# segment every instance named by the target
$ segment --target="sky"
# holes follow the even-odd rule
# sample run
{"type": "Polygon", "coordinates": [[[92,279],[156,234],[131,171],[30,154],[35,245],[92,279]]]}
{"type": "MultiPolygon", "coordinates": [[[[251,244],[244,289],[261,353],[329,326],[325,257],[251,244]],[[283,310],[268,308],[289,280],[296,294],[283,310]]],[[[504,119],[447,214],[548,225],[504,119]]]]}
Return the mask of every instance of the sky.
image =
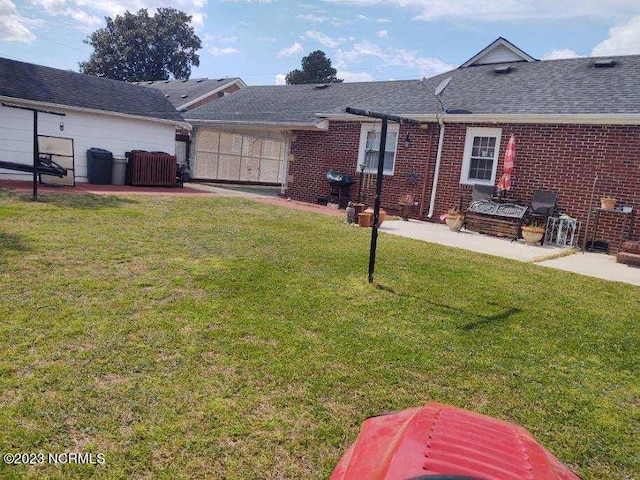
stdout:
{"type": "Polygon", "coordinates": [[[171,6],[192,15],[191,22],[203,44],[199,67],[193,67],[191,78],[241,77],[248,85],[266,85],[283,84],[286,73],[300,66],[303,57],[316,50],[324,51],[338,72],[338,76],[348,82],[415,79],[436,75],[457,67],[499,37],[503,37],[533,57],[543,59],[640,54],[640,0],[247,0],[0,0],[0,57],[76,71],[80,62],[88,59],[93,49],[83,42],[91,32],[106,25],[104,18],[145,8],[152,14],[157,8],[171,6]]]}

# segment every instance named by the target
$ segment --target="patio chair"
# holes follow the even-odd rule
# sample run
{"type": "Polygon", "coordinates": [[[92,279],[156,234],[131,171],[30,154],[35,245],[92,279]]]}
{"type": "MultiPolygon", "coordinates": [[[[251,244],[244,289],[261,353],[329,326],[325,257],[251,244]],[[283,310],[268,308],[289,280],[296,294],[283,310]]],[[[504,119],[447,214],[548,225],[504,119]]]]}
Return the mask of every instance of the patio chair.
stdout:
{"type": "Polygon", "coordinates": [[[532,217],[544,218],[545,223],[547,218],[553,216],[555,212],[557,203],[557,192],[549,191],[535,191],[532,198],[530,208],[532,217]]]}
{"type": "Polygon", "coordinates": [[[490,199],[494,196],[495,190],[494,185],[490,185],[474,184],[471,197],[471,202],[479,200],[483,200],[490,199]]]}

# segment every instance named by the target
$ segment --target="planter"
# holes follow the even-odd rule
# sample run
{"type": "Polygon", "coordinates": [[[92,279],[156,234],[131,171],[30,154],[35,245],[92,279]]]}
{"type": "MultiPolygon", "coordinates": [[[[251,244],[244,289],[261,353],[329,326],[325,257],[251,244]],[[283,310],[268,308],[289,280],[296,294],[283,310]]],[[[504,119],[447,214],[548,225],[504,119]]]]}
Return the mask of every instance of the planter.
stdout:
{"type": "Polygon", "coordinates": [[[373,214],[368,212],[358,213],[358,223],[360,227],[372,227],[373,225],[373,214]]]}
{"type": "Polygon", "coordinates": [[[413,203],[408,204],[404,203],[400,203],[400,215],[403,221],[408,221],[409,217],[411,215],[414,206],[413,203]]]}
{"type": "Polygon", "coordinates": [[[545,230],[544,228],[538,227],[523,226],[521,229],[522,237],[527,245],[534,245],[540,242],[544,236],[545,230]]]}
{"type": "Polygon", "coordinates": [[[604,210],[613,210],[617,202],[617,199],[609,197],[604,197],[600,199],[601,201],[601,208],[604,210]]]}
{"type": "MultiPolygon", "coordinates": [[[[386,218],[386,211],[381,208],[380,207],[379,212],[378,227],[383,223],[386,218]]],[[[371,227],[373,224],[373,219],[374,209],[372,208],[368,208],[363,212],[371,214],[371,215],[372,221],[371,219],[372,224],[371,227]]]]}
{"type": "Polygon", "coordinates": [[[462,228],[464,220],[464,216],[460,215],[449,215],[447,214],[445,218],[445,222],[451,231],[458,232],[462,228]]]}

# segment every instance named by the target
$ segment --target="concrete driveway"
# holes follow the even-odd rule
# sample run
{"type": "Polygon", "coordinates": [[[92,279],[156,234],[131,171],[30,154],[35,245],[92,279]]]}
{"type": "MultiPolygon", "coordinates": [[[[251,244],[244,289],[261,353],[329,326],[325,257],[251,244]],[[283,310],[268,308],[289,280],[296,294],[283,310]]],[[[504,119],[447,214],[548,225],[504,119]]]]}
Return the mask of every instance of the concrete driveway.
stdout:
{"type": "Polygon", "coordinates": [[[548,245],[542,246],[538,245],[532,246],[527,245],[521,240],[512,242],[508,239],[495,237],[467,231],[451,232],[444,224],[425,222],[414,220],[404,221],[400,220],[384,221],[380,228],[381,232],[477,252],[525,262],[534,262],[541,266],[574,272],[580,274],[640,286],[640,268],[628,266],[623,264],[616,263],[615,256],[600,253],[580,252],[558,258],[552,258],[565,252],[562,248],[548,245]]]}

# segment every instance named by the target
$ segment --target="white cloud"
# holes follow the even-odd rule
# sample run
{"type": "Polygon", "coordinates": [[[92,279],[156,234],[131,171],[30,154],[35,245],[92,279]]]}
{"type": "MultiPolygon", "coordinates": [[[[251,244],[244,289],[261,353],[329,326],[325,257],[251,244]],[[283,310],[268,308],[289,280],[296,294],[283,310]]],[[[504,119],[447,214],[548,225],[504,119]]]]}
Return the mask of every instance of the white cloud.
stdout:
{"type": "Polygon", "coordinates": [[[390,23],[391,21],[390,19],[384,18],[379,18],[375,20],[377,21],[375,22],[380,23],[390,23]]]}
{"type": "Polygon", "coordinates": [[[597,45],[591,53],[591,56],[625,55],[640,54],[640,16],[635,16],[625,23],[617,25],[609,30],[609,37],[597,45]]]}
{"type": "Polygon", "coordinates": [[[456,67],[434,58],[423,57],[417,52],[400,49],[383,49],[377,45],[369,41],[363,41],[353,45],[351,50],[346,50],[339,49],[336,56],[337,60],[336,64],[338,69],[345,70],[352,64],[357,63],[369,57],[374,57],[382,61],[382,67],[403,67],[415,70],[421,75],[426,75],[430,76],[451,70],[456,67]]]}
{"type": "Polygon", "coordinates": [[[357,17],[358,19],[363,20],[367,20],[368,18],[368,17],[362,14],[359,14],[357,17]]]}
{"type": "Polygon", "coordinates": [[[380,5],[388,6],[393,5],[400,8],[408,8],[419,12],[414,19],[429,21],[433,21],[445,18],[465,18],[482,22],[521,19],[548,19],[590,17],[599,19],[606,18],[628,18],[637,12],[638,4],[637,0],[610,0],[606,2],[598,0],[449,0],[445,3],[441,0],[323,0],[327,3],[343,4],[359,6],[367,6],[380,5]]]}
{"type": "Polygon", "coordinates": [[[364,72],[352,72],[341,70],[337,72],[337,78],[343,79],[345,83],[362,82],[368,82],[375,81],[374,77],[368,73],[364,72]]]}
{"type": "Polygon", "coordinates": [[[575,58],[581,57],[580,55],[571,49],[566,48],[564,49],[557,49],[550,52],[546,53],[542,56],[542,60],[566,59],[575,58]]]}
{"type": "Polygon", "coordinates": [[[191,13],[189,14],[192,18],[190,23],[196,30],[200,30],[204,29],[205,23],[206,18],[208,17],[206,13],[202,12],[194,12],[196,13],[191,13]]]}
{"type": "Polygon", "coordinates": [[[378,36],[380,38],[387,38],[388,36],[388,31],[384,29],[376,31],[376,36],[378,36]]]}
{"type": "Polygon", "coordinates": [[[0,0],[0,40],[7,41],[25,42],[26,43],[36,40],[36,36],[26,26],[29,20],[19,15],[14,5],[11,0],[0,0]]]}
{"type": "Polygon", "coordinates": [[[275,79],[276,85],[286,85],[286,75],[282,74],[276,74],[275,79]]]}
{"type": "Polygon", "coordinates": [[[104,20],[100,17],[90,15],[84,11],[80,9],[74,8],[66,8],[63,13],[64,15],[69,17],[73,19],[78,22],[81,26],[81,30],[89,33],[96,29],[103,26],[104,20]]]}
{"type": "Polygon", "coordinates": [[[234,48],[228,47],[223,48],[215,47],[211,47],[210,49],[209,47],[209,52],[213,55],[218,56],[222,56],[235,54],[239,53],[239,50],[234,48]]]}
{"type": "Polygon", "coordinates": [[[319,24],[317,23],[322,23],[327,21],[330,19],[327,17],[323,17],[312,14],[301,14],[296,16],[296,18],[314,23],[319,24]]]}
{"type": "Polygon", "coordinates": [[[322,45],[329,48],[337,48],[344,39],[335,39],[328,36],[318,31],[311,30],[305,33],[304,38],[315,40],[322,45]]]}
{"type": "Polygon", "coordinates": [[[303,52],[303,48],[301,44],[297,42],[291,46],[284,49],[277,53],[277,57],[279,58],[287,56],[290,56],[302,53],[303,52]]]}

